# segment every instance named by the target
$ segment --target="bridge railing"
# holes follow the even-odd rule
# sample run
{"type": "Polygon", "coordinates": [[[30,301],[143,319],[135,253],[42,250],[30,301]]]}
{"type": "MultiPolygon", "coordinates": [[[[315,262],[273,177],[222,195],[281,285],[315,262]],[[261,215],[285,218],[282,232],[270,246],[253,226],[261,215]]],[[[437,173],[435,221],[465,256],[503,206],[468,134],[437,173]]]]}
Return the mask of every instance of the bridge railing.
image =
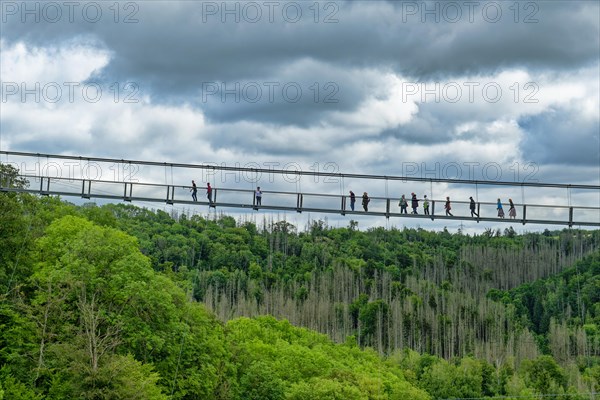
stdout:
{"type": "MultiPolygon", "coordinates": [[[[0,174],[0,190],[26,192],[44,195],[78,196],[86,199],[99,198],[135,201],[163,202],[170,204],[208,205],[252,209],[257,208],[254,189],[227,188],[213,187],[210,205],[205,187],[197,186],[197,202],[192,201],[191,186],[136,182],[110,181],[25,175],[17,176],[29,181],[28,188],[16,188],[9,176],[0,174]]],[[[452,217],[446,216],[444,208],[445,199],[429,199],[430,216],[423,216],[423,200],[419,199],[418,215],[411,215],[411,199],[407,198],[408,206],[408,214],[400,214],[399,197],[389,197],[369,196],[368,214],[390,217],[445,219],[473,219],[479,221],[491,221],[500,220],[497,215],[496,202],[476,202],[476,210],[480,217],[471,217],[469,201],[452,200],[452,217]]],[[[350,199],[348,195],[263,190],[261,210],[306,211],[355,215],[365,214],[362,204],[362,195],[357,193],[354,211],[351,210],[350,199]]],[[[503,203],[505,216],[503,220],[525,223],[600,226],[600,207],[594,207],[559,204],[527,204],[515,203],[517,215],[514,220],[509,217],[509,204],[503,203]]]]}

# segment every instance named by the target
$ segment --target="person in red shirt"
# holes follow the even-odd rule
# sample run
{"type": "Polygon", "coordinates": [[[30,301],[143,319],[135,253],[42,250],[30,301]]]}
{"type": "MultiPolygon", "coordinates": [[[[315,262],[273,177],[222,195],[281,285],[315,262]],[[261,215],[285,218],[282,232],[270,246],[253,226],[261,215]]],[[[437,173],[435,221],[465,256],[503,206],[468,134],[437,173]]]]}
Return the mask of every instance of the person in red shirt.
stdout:
{"type": "Polygon", "coordinates": [[[209,206],[213,207],[212,200],[212,188],[209,182],[207,184],[207,188],[206,192],[209,203],[209,206]]]}

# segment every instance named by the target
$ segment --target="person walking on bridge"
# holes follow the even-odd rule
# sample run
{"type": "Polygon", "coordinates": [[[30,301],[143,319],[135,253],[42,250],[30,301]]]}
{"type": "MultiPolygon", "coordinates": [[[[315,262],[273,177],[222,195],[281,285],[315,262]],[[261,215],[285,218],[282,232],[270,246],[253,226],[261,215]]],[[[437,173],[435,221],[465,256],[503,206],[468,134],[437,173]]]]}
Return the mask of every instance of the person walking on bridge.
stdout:
{"type": "Polygon", "coordinates": [[[429,215],[429,202],[427,198],[427,195],[424,195],[423,204],[424,213],[425,215],[429,215]]]}
{"type": "Polygon", "coordinates": [[[354,192],[350,190],[349,192],[350,196],[350,206],[352,211],[354,211],[355,207],[356,197],[354,192]]]}
{"type": "Polygon", "coordinates": [[[500,218],[504,218],[505,214],[504,213],[502,204],[500,198],[497,199],[497,203],[498,217],[500,218]]]}
{"type": "Polygon", "coordinates": [[[258,211],[258,207],[261,206],[262,196],[262,192],[260,187],[257,187],[256,191],[255,192],[255,205],[254,209],[258,211]]]}
{"type": "Polygon", "coordinates": [[[446,199],[445,208],[446,216],[452,216],[454,215],[450,212],[451,208],[451,204],[449,196],[447,196],[446,199]]]}
{"type": "Polygon", "coordinates": [[[412,214],[418,214],[417,210],[418,206],[418,200],[416,195],[413,191],[413,193],[411,193],[412,197],[411,200],[412,214]]]}
{"type": "Polygon", "coordinates": [[[197,200],[197,187],[194,180],[192,180],[192,188],[190,190],[192,193],[192,198],[195,203],[197,200]]]}
{"type": "Polygon", "coordinates": [[[207,184],[206,192],[207,198],[209,202],[209,207],[214,207],[214,205],[212,201],[212,188],[209,182],[207,184]]]}
{"type": "Polygon", "coordinates": [[[403,194],[399,202],[399,205],[401,209],[400,211],[401,215],[402,213],[407,214],[407,201],[404,194],[403,194]]]}
{"type": "Polygon", "coordinates": [[[476,204],[472,196],[470,198],[470,205],[471,217],[475,216],[479,217],[479,214],[475,212],[476,206],[476,204]]]}
{"type": "Polygon", "coordinates": [[[510,204],[509,212],[509,216],[511,219],[515,219],[516,215],[516,209],[512,200],[512,199],[509,198],[509,206],[510,204]]]}
{"type": "Polygon", "coordinates": [[[370,198],[368,196],[367,192],[364,192],[362,198],[362,202],[363,208],[365,212],[368,212],[368,203],[370,202],[370,198]]]}

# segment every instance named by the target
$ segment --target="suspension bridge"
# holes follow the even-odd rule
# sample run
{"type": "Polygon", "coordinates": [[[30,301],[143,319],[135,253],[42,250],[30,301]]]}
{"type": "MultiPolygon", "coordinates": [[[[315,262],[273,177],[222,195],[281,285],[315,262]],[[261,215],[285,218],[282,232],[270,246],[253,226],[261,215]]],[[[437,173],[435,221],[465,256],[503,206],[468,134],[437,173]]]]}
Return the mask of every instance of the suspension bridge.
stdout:
{"type": "MultiPolygon", "coordinates": [[[[245,189],[237,187],[213,187],[210,199],[202,193],[206,189],[198,185],[198,202],[191,199],[191,186],[174,184],[119,180],[90,179],[82,177],[19,173],[17,177],[30,182],[26,187],[14,186],[14,176],[0,175],[0,192],[23,192],[46,196],[73,196],[85,199],[103,199],[130,202],[150,202],[174,205],[201,206],[216,208],[234,208],[248,210],[324,213],[355,216],[365,215],[399,219],[466,220],[480,222],[502,222],[513,223],[600,227],[600,206],[578,205],[571,203],[571,190],[576,190],[597,202],[600,195],[600,185],[590,185],[529,182],[487,181],[477,180],[334,173],[313,171],[293,171],[268,168],[249,168],[234,166],[174,163],[134,160],[4,151],[0,151],[0,155],[16,157],[20,160],[60,159],[72,162],[92,162],[128,165],[142,165],[169,168],[200,169],[212,171],[219,170],[231,172],[238,172],[336,177],[342,179],[385,180],[386,196],[369,196],[368,212],[362,209],[360,192],[356,197],[356,207],[352,209],[349,195],[318,193],[302,191],[285,191],[263,190],[262,202],[258,206],[254,189],[245,189]],[[421,206],[417,214],[400,214],[399,197],[387,196],[387,184],[394,181],[430,182],[472,186],[476,192],[480,186],[496,185],[522,190],[526,188],[547,188],[567,190],[567,204],[543,204],[528,202],[514,203],[518,215],[514,218],[498,218],[496,210],[496,202],[476,202],[476,216],[471,216],[469,201],[452,201],[452,215],[446,215],[444,210],[445,198],[429,198],[429,215],[424,215],[421,206]]],[[[410,207],[411,199],[407,198],[410,207]]]]}

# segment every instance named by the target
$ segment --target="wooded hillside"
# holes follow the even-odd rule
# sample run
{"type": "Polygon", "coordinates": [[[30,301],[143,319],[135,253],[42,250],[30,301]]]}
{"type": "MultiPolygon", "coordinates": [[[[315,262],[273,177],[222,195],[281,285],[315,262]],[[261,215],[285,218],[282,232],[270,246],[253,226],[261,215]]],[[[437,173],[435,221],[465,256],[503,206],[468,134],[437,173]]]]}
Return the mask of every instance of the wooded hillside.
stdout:
{"type": "Polygon", "coordinates": [[[75,206],[56,199],[0,193],[0,399],[372,399],[517,398],[536,398],[537,394],[567,399],[587,399],[600,388],[600,231],[549,231],[539,234],[516,235],[511,229],[474,236],[409,229],[374,229],[362,232],[353,220],[347,228],[331,228],[319,220],[300,230],[284,221],[266,221],[260,226],[223,215],[213,220],[151,211],[130,205],[75,206]]]}

